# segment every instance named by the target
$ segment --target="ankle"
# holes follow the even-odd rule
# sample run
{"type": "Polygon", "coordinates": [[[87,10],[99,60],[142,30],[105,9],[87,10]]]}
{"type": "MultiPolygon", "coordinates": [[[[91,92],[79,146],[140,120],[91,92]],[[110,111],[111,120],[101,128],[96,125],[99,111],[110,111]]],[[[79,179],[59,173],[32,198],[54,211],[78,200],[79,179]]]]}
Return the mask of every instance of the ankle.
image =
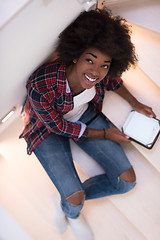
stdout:
{"type": "Polygon", "coordinates": [[[74,219],[68,218],[68,221],[72,231],[77,240],[94,240],[93,234],[91,229],[86,221],[82,215],[81,214],[78,218],[74,219]]]}
{"type": "Polygon", "coordinates": [[[52,199],[53,200],[54,210],[54,227],[56,231],[60,234],[62,234],[67,231],[68,222],[64,212],[63,211],[61,207],[60,198],[59,196],[55,195],[54,195],[52,199]]]}

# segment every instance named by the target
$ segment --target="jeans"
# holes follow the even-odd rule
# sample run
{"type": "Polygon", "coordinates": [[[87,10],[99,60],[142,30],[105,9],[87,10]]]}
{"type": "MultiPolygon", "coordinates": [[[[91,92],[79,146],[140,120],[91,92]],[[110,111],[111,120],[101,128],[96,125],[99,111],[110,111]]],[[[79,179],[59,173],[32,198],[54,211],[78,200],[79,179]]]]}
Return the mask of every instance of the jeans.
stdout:
{"type": "MultiPolygon", "coordinates": [[[[96,161],[102,166],[106,173],[99,175],[95,176],[88,179],[82,183],[76,171],[72,157],[71,149],[70,147],[69,138],[65,137],[52,133],[48,137],[41,142],[36,148],[34,152],[52,181],[61,195],[61,205],[64,212],[68,217],[73,218],[77,218],[82,208],[84,203],[77,206],[73,206],[66,201],[66,197],[78,191],[84,190],[85,196],[85,200],[99,198],[116,194],[121,194],[127,192],[133,188],[136,182],[127,182],[119,178],[120,175],[132,167],[120,145],[112,141],[108,140],[101,140],[82,137],[77,141],[74,142],[92,157],[96,161]]],[[[106,120],[102,115],[103,114],[98,114],[94,120],[90,121],[96,114],[93,110],[91,104],[89,107],[79,120],[86,123],[90,120],[89,127],[98,129],[109,128],[109,126],[106,120]]]]}

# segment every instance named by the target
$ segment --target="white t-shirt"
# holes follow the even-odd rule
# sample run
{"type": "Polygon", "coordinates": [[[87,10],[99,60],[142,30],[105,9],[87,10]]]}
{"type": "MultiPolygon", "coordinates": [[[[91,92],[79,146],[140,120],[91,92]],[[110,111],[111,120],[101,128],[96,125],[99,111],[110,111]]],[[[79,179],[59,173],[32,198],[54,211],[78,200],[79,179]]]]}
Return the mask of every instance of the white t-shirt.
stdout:
{"type": "Polygon", "coordinates": [[[95,87],[90,88],[92,89],[87,89],[85,90],[81,93],[77,95],[73,98],[74,104],[74,108],[62,117],[65,117],[63,118],[69,121],[74,122],[78,121],[83,114],[86,110],[88,107],[88,102],[90,102],[94,97],[96,93],[95,87]]]}
{"type": "MultiPolygon", "coordinates": [[[[83,122],[78,121],[83,114],[86,110],[88,107],[88,102],[90,102],[94,97],[96,93],[95,87],[90,88],[92,89],[87,89],[73,98],[74,106],[74,108],[62,117],[65,119],[72,122],[76,122],[80,124],[81,125],[81,129],[78,138],[80,138],[83,134],[86,128],[86,124],[82,123],[83,122]]],[[[66,92],[69,93],[71,92],[68,81],[66,81],[66,92]]]]}

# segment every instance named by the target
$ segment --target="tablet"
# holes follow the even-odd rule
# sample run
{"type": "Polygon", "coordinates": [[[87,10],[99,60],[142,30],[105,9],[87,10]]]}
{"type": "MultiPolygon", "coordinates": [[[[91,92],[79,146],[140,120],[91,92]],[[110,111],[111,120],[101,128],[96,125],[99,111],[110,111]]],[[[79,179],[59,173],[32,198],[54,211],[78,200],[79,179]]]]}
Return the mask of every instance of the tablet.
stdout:
{"type": "Polygon", "coordinates": [[[160,120],[159,120],[155,118],[151,118],[144,115],[133,110],[129,115],[122,128],[122,132],[123,132],[130,137],[130,139],[136,142],[149,149],[151,149],[156,141],[160,133],[160,120]]]}

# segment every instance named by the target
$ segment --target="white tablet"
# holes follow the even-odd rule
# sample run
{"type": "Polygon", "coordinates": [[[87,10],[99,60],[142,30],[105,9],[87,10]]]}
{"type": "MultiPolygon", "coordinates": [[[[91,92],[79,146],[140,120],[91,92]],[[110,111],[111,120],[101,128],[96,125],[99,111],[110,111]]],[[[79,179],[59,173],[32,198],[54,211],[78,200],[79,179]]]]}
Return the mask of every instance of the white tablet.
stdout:
{"type": "Polygon", "coordinates": [[[157,119],[148,117],[144,115],[133,110],[129,115],[122,128],[122,131],[127,135],[131,138],[130,139],[140,144],[149,149],[151,149],[156,141],[160,133],[160,121],[157,119]]]}

